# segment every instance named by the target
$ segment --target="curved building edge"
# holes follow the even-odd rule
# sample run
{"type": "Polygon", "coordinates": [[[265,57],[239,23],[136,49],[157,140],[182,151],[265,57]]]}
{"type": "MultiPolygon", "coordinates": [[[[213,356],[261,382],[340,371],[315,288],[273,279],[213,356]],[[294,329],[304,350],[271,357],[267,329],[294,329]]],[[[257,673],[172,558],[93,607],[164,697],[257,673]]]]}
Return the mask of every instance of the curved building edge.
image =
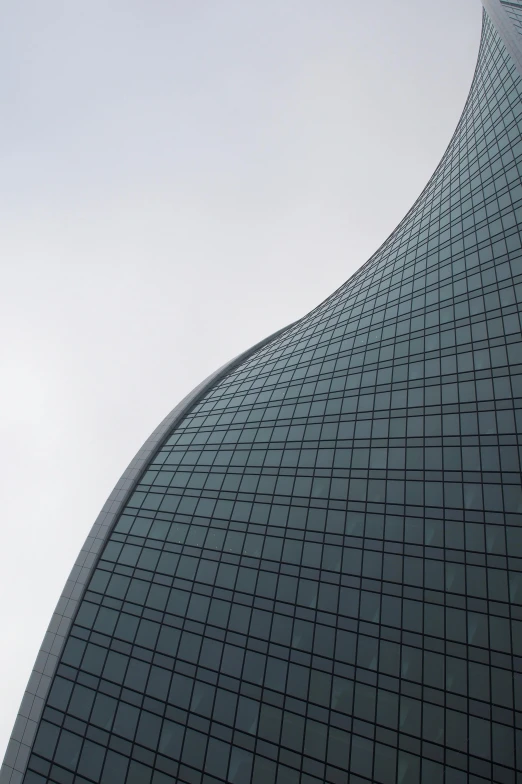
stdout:
{"type": "Polygon", "coordinates": [[[152,456],[195,404],[216,384],[243,361],[290,329],[297,321],[277,331],[227,362],[197,386],[167,415],[144,443],[118,481],[94,523],[71,571],[49,624],[24,693],[0,771],[0,784],[21,784],[25,774],[31,749],[48,692],[67,636],[91,575],[105,544],[125,504],[137,485],[152,456]]]}
{"type": "MultiPolygon", "coordinates": [[[[437,166],[413,203],[404,216],[366,261],[361,264],[350,276],[305,315],[305,319],[310,317],[322,308],[342,291],[348,282],[355,284],[360,277],[367,273],[373,264],[386,249],[393,239],[410,218],[414,214],[437,177],[439,172],[440,164],[444,160],[454,141],[459,134],[471,93],[471,87],[476,77],[476,73],[480,66],[480,51],[476,61],[473,77],[469,92],[455,128],[437,166]]],[[[502,38],[507,48],[505,37],[512,37],[515,50],[519,52],[520,65],[516,63],[522,77],[522,40],[519,47],[517,40],[518,35],[513,29],[511,22],[500,7],[500,14],[505,28],[501,34],[502,38]]],[[[487,15],[496,26],[497,17],[493,11],[489,11],[490,4],[495,10],[500,4],[500,0],[481,0],[484,10],[488,7],[487,15]]],[[[509,47],[510,56],[512,51],[509,47]]]]}
{"type": "Polygon", "coordinates": [[[505,45],[520,75],[522,76],[522,38],[515,28],[507,14],[500,0],[482,0],[483,6],[491,21],[502,38],[505,45]]]}

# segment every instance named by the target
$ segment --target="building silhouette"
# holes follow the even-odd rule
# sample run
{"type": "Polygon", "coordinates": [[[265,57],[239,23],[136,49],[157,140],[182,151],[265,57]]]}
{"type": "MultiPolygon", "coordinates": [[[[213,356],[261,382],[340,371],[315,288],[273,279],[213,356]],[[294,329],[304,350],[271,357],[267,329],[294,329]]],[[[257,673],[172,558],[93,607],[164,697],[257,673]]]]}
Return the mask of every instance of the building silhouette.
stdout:
{"type": "Polygon", "coordinates": [[[522,497],[520,468],[522,421],[522,240],[522,2],[486,0],[477,68],[462,117],[442,161],[412,209],[375,255],[343,286],[308,315],[222,368],[175,408],[136,456],[102,511],[66,585],[30,679],[0,775],[0,784],[167,784],[173,780],[190,784],[318,784],[322,783],[449,784],[522,781],[522,497]]]}

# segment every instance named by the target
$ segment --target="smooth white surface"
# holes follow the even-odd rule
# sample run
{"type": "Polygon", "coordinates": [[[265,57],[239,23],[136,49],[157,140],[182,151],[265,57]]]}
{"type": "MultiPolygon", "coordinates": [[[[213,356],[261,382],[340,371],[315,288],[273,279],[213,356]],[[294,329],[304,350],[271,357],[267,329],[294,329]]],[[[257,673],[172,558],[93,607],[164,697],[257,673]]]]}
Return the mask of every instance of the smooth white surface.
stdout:
{"type": "Polygon", "coordinates": [[[470,85],[479,43],[481,9],[476,0],[425,2],[375,0],[370,4],[307,0],[266,0],[262,3],[94,0],[87,4],[22,0],[5,8],[0,33],[1,157],[0,228],[0,317],[2,546],[0,556],[0,760],[3,755],[33,662],[62,587],[86,535],[117,478],[148,434],[184,395],[223,362],[315,306],[363,263],[404,215],[435,168],[454,130],[470,85]]]}

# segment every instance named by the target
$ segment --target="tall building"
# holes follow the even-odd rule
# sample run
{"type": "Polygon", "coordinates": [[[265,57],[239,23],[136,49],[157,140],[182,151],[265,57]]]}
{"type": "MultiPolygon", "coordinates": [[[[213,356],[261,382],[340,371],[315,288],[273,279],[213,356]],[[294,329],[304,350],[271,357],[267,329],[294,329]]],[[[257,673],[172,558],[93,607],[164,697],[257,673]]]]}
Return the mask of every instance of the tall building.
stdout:
{"type": "Polygon", "coordinates": [[[174,781],[189,784],[343,784],[449,784],[522,782],[522,497],[520,467],[522,427],[522,241],[522,1],[486,0],[477,68],[462,117],[442,161],[415,205],[377,253],[343,286],[307,316],[222,368],[175,408],[134,459],[98,518],[60,599],[25,694],[0,776],[0,784],[168,784],[174,781]]]}

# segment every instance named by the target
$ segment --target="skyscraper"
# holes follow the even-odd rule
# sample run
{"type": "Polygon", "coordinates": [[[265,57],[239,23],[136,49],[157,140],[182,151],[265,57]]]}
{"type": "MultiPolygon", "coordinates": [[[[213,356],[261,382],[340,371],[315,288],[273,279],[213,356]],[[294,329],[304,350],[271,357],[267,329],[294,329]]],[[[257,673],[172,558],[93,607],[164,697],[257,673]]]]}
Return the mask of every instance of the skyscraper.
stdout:
{"type": "Polygon", "coordinates": [[[442,161],[412,209],[374,256],[341,288],[309,314],[219,370],[176,407],[139,452],[105,506],[71,574],[37,659],[0,775],[0,784],[165,784],[176,781],[192,784],[308,784],[354,782],[448,784],[519,781],[522,774],[522,501],[519,446],[522,429],[522,241],[522,2],[486,0],[477,68],[462,117],[442,161]]]}

